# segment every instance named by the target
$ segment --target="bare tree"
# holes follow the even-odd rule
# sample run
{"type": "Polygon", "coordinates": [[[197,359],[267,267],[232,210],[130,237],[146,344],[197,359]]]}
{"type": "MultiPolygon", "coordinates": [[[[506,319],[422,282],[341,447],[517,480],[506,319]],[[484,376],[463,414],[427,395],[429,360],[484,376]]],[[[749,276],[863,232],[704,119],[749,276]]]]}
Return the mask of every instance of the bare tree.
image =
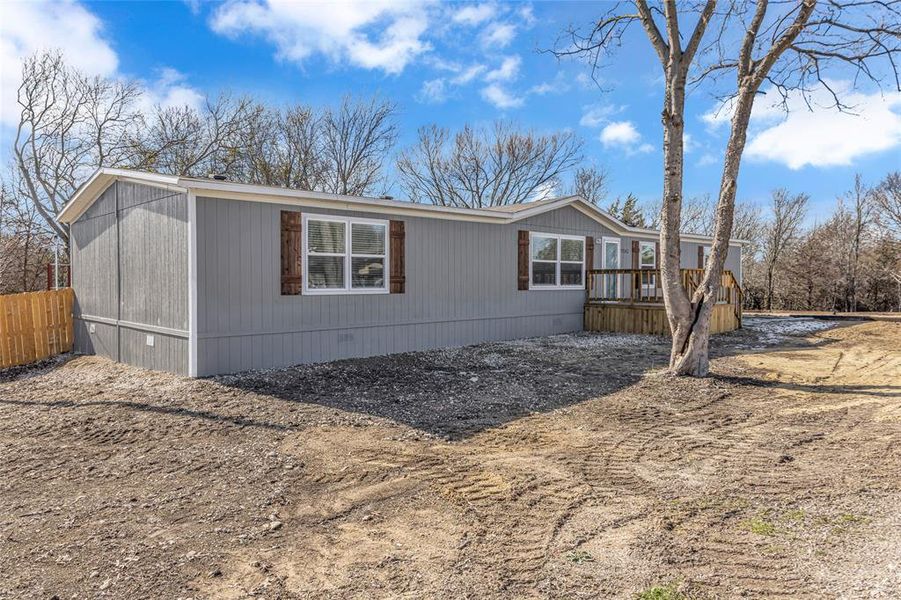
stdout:
{"type": "Polygon", "coordinates": [[[901,234],[901,172],[895,171],[888,174],[878,186],[873,191],[874,200],[880,212],[880,220],[886,226],[894,230],[895,233],[901,234]]]}
{"type": "Polygon", "coordinates": [[[763,84],[768,82],[784,99],[794,90],[806,96],[817,85],[833,93],[836,107],[844,106],[826,77],[831,66],[853,70],[855,75],[879,83],[881,77],[874,64],[882,58],[897,88],[901,89],[895,59],[901,51],[901,22],[896,2],[882,0],[773,2],[730,2],[718,10],[716,0],[678,4],[675,0],[665,0],[660,8],[643,0],[635,0],[633,12],[617,6],[596,22],[586,36],[572,29],[557,56],[586,55],[595,69],[622,42],[628,26],[637,23],[643,28],[660,62],[664,74],[663,129],[663,209],[661,215],[661,275],[664,300],[672,334],[670,373],[703,376],[708,372],[709,325],[728,250],[733,224],[737,182],[752,109],[763,84]],[[734,78],[722,96],[729,99],[731,122],[717,204],[712,252],[701,283],[690,298],[682,285],[680,274],[680,240],[684,155],[684,120],[687,84],[709,78],[715,84],[730,73],[734,78]]]}
{"type": "Polygon", "coordinates": [[[397,128],[394,122],[396,108],[394,104],[377,98],[366,101],[345,97],[338,108],[326,110],[321,120],[322,145],[321,150],[326,169],[323,185],[323,191],[339,194],[356,195],[371,193],[384,177],[385,162],[397,139],[397,128]]]}
{"type": "Polygon", "coordinates": [[[805,193],[793,195],[783,189],[777,189],[772,192],[772,219],[766,228],[763,253],[766,269],[766,310],[772,310],[773,284],[776,270],[785,251],[797,238],[806,213],[807,202],[809,198],[805,193]]]}
{"type": "MultiPolygon", "coordinates": [[[[705,194],[688,197],[683,200],[681,224],[681,232],[712,236],[715,224],[716,201],[709,194],[705,194]]],[[[745,241],[753,243],[757,238],[761,230],[761,208],[747,202],[737,201],[735,207],[735,212],[733,226],[733,237],[745,241]]],[[[645,211],[647,215],[653,215],[653,219],[646,217],[650,227],[659,228],[661,207],[659,202],[648,205],[645,211]]]]}
{"type": "Polygon", "coordinates": [[[417,144],[401,153],[397,166],[402,186],[411,200],[445,206],[479,208],[523,203],[549,195],[556,186],[560,176],[580,161],[582,143],[572,132],[560,132],[543,135],[530,131],[521,131],[506,123],[497,122],[491,130],[477,130],[467,125],[451,139],[449,130],[435,126],[420,128],[417,144]]]}
{"type": "Polygon", "coordinates": [[[296,104],[283,110],[272,108],[253,111],[247,130],[247,134],[241,155],[240,180],[245,182],[307,190],[321,190],[325,184],[325,161],[320,151],[319,118],[312,108],[296,104]]]}
{"type": "Polygon", "coordinates": [[[205,176],[210,173],[229,174],[235,170],[245,142],[249,124],[259,107],[248,97],[234,98],[226,93],[213,100],[207,99],[199,109],[191,106],[156,107],[150,115],[144,117],[141,131],[131,139],[136,155],[131,165],[137,168],[178,175],[205,176]]]}
{"type": "Polygon", "coordinates": [[[851,243],[851,250],[849,254],[848,283],[848,307],[851,312],[857,311],[858,277],[863,237],[872,220],[873,207],[871,190],[864,184],[861,176],[858,173],[855,177],[854,187],[848,194],[849,203],[851,207],[852,228],[851,243]]]}
{"type": "Polygon", "coordinates": [[[593,166],[591,167],[580,167],[575,173],[570,190],[571,194],[580,196],[598,207],[606,198],[608,191],[608,181],[609,177],[606,170],[593,166]]]}
{"type": "Polygon", "coordinates": [[[714,228],[715,218],[715,202],[708,193],[698,196],[694,196],[683,199],[683,203],[681,211],[681,216],[680,231],[686,233],[692,233],[704,235],[711,235],[714,228]]]}
{"type": "Polygon", "coordinates": [[[131,161],[132,149],[128,141],[137,122],[134,104],[140,93],[138,87],[131,82],[88,77],[66,66],[59,52],[51,52],[33,56],[23,61],[22,80],[17,97],[21,111],[13,148],[13,156],[24,196],[64,243],[68,243],[68,229],[56,221],[56,215],[86,175],[98,166],[117,166],[131,161]]]}
{"type": "Polygon", "coordinates": [[[0,294],[38,290],[42,282],[43,270],[52,252],[53,241],[57,239],[54,232],[50,230],[34,205],[23,198],[13,176],[0,180],[0,294]]]}

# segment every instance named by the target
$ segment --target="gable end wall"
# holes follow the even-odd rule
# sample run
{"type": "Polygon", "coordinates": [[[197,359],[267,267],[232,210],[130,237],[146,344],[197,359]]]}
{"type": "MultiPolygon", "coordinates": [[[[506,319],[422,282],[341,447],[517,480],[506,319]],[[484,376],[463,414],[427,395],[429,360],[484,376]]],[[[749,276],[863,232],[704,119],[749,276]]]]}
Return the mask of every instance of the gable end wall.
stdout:
{"type": "Polygon", "coordinates": [[[137,366],[187,375],[188,339],[187,209],[186,194],[134,183],[114,182],[87,211],[71,224],[72,285],[75,292],[75,350],[87,354],[97,354],[137,366]],[[148,335],[153,336],[153,346],[148,345],[148,335]]]}

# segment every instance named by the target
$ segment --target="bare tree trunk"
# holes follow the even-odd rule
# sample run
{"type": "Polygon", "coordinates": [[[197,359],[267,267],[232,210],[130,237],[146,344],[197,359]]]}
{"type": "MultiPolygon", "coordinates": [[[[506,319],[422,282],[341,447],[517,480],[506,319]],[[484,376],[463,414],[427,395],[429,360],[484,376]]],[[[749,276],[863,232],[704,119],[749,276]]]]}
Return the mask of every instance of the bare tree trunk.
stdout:
{"type": "Polygon", "coordinates": [[[717,206],[712,248],[701,283],[693,295],[689,319],[680,324],[680,328],[674,330],[671,369],[673,373],[683,375],[706,376],[709,371],[709,333],[710,321],[722,277],[732,229],[738,175],[756,87],[748,81],[744,83],[737,96],[730,137],[726,148],[723,172],[717,206]]]}
{"type": "Polygon", "coordinates": [[[772,300],[774,284],[773,281],[774,277],[775,263],[773,262],[767,263],[766,290],[766,302],[765,307],[767,311],[772,310],[772,300]]]}

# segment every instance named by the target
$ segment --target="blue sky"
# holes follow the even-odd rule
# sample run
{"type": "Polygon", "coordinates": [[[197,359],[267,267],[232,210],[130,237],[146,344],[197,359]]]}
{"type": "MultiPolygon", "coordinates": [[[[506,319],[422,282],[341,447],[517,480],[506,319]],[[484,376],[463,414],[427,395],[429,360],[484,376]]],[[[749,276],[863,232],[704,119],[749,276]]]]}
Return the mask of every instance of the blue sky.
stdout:
{"type": "MultiPolygon", "coordinates": [[[[345,93],[384,96],[399,106],[402,148],[413,140],[418,126],[434,123],[452,128],[506,119],[539,131],[571,129],[585,139],[585,160],[608,169],[612,196],[633,192],[645,201],[659,197],[661,186],[660,68],[643,34],[636,28],[601,76],[604,92],[591,80],[588,65],[575,60],[560,61],[538,50],[551,48],[567,26],[587,27],[606,7],[603,3],[582,2],[504,3],[412,3],[395,1],[307,4],[240,0],[228,3],[180,2],[65,2],[0,4],[0,25],[4,158],[8,155],[15,101],[16,61],[39,48],[59,46],[76,66],[97,74],[137,78],[146,85],[148,101],[189,104],[221,90],[251,93],[270,102],[333,103],[345,93]]],[[[799,106],[787,117],[759,100],[739,187],[739,197],[755,202],[765,202],[771,189],[778,186],[809,193],[813,199],[812,221],[831,210],[837,195],[849,188],[857,171],[871,184],[901,165],[901,94],[866,88],[851,92],[859,117],[822,110],[812,113],[799,106]]],[[[716,193],[727,126],[712,116],[718,104],[701,88],[688,99],[685,194],[716,193]]]]}

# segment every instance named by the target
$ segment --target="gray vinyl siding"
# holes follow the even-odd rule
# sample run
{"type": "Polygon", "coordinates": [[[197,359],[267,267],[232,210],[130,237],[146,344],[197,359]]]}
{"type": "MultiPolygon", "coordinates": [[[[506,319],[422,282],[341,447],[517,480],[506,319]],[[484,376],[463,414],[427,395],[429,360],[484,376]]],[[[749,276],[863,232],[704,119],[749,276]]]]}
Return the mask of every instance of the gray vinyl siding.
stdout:
{"type": "Polygon", "coordinates": [[[101,196],[71,227],[72,283],[75,293],[75,349],[80,352],[105,356],[138,366],[186,374],[188,366],[188,294],[187,207],[186,195],[161,188],[116,181],[101,196]],[[153,335],[154,346],[147,345],[147,335],[153,335]]]}
{"type": "MultiPolygon", "coordinates": [[[[206,375],[370,355],[385,354],[581,330],[584,290],[541,290],[521,291],[517,290],[517,231],[524,230],[601,237],[612,233],[577,210],[567,207],[510,225],[404,217],[406,236],[406,290],[404,294],[301,296],[280,296],[279,211],[290,208],[276,204],[197,198],[198,322],[198,375],[206,375]]],[[[391,219],[390,215],[318,209],[301,210],[305,213],[391,219]]],[[[596,245],[595,265],[601,249],[596,245]]]]}
{"type": "MultiPolygon", "coordinates": [[[[620,237],[574,207],[565,207],[508,225],[420,217],[394,216],[406,223],[406,294],[281,296],[280,291],[280,210],[298,210],[304,213],[390,220],[393,216],[359,211],[304,209],[271,203],[197,198],[197,318],[196,328],[198,376],[536,336],[582,330],[583,290],[517,290],[518,230],[595,237],[594,266],[601,267],[602,237],[620,237]]],[[[116,182],[71,226],[76,350],[108,357],[141,367],[187,374],[189,359],[188,201],[185,194],[139,184],[116,182]]],[[[682,267],[697,267],[697,243],[682,243],[682,267]]],[[[621,237],[620,267],[631,268],[631,237],[621,237]]],[[[739,276],[740,248],[731,246],[726,266],[739,276]]]]}
{"type": "MultiPolygon", "coordinates": [[[[680,266],[683,268],[698,268],[698,246],[710,247],[711,243],[681,242],[681,255],[680,266]]],[[[725,270],[732,271],[738,282],[741,286],[741,247],[730,245],[725,264],[725,270]]]]}

